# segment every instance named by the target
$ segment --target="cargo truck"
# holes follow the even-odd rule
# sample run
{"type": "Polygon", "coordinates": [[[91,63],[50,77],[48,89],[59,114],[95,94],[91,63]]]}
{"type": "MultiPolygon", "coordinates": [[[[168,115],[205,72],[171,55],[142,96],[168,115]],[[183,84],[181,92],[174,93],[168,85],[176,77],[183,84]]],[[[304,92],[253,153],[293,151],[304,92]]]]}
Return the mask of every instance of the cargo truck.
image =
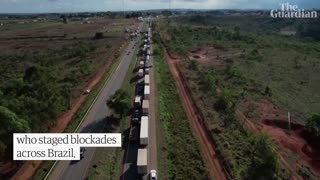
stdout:
{"type": "MultiPolygon", "coordinates": [[[[145,77],[145,83],[144,81],[145,85],[150,85],[150,75],[145,75],[144,79],[145,77]]],[[[148,92],[149,91],[150,94],[150,87],[147,88],[149,88],[148,92]]]]}
{"type": "Polygon", "coordinates": [[[148,115],[149,111],[149,100],[143,100],[142,107],[142,114],[144,115],[148,115]]]}
{"type": "Polygon", "coordinates": [[[135,98],[134,105],[135,107],[140,108],[141,106],[141,96],[136,96],[135,98]]]}
{"type": "Polygon", "coordinates": [[[148,159],[146,158],[148,158],[147,149],[146,148],[144,149],[138,149],[137,164],[137,170],[138,174],[142,175],[147,174],[148,159]]]}
{"type": "Polygon", "coordinates": [[[143,116],[141,117],[140,132],[140,145],[143,146],[147,146],[148,144],[148,116],[143,116]]]}
{"type": "MultiPolygon", "coordinates": [[[[146,77],[145,79],[144,94],[144,98],[145,100],[149,100],[150,96],[150,85],[147,85],[146,82],[146,77]]],[[[150,81],[149,82],[150,84],[150,81]]]]}
{"type": "Polygon", "coordinates": [[[139,69],[138,74],[139,77],[143,77],[144,73],[143,69],[139,69]]]}
{"type": "Polygon", "coordinates": [[[144,61],[140,61],[140,68],[144,68],[144,61]]]}

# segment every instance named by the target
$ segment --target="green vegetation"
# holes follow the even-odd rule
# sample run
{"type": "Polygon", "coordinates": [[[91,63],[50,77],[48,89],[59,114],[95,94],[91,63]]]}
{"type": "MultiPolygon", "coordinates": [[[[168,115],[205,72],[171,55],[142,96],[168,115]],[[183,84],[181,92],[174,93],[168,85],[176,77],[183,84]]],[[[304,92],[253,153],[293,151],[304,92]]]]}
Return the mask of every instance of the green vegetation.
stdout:
{"type": "Polygon", "coordinates": [[[320,136],[320,115],[313,115],[312,117],[308,119],[306,126],[306,129],[317,136],[320,136]]]}
{"type": "MultiPolygon", "coordinates": [[[[236,17],[224,16],[220,17],[202,16],[192,16],[188,17],[175,18],[175,22],[163,20],[159,25],[161,29],[162,39],[165,44],[173,54],[177,54],[186,59],[196,61],[188,56],[190,52],[203,47],[213,47],[213,50],[209,50],[205,55],[213,59],[220,58],[224,61],[222,68],[215,68],[213,74],[218,82],[227,89],[232,89],[234,95],[256,100],[263,98],[269,99],[277,106],[284,110],[289,111],[294,115],[296,121],[305,124],[307,119],[317,112],[320,107],[320,96],[318,92],[320,86],[318,82],[320,75],[320,63],[318,60],[320,56],[320,42],[307,36],[303,37],[298,36],[284,36],[280,34],[280,31],[287,28],[298,31],[300,26],[308,27],[315,23],[319,20],[285,20],[273,19],[262,17],[257,18],[240,16],[236,17]]],[[[314,25],[312,32],[318,26],[314,25]]]]}
{"type": "Polygon", "coordinates": [[[119,90],[117,90],[114,95],[111,96],[107,101],[107,106],[111,109],[113,109],[114,113],[120,115],[120,119],[122,119],[123,115],[125,115],[129,113],[132,107],[132,103],[131,98],[127,92],[121,89],[119,90]]]}
{"type": "Polygon", "coordinates": [[[12,141],[13,137],[13,133],[27,133],[31,131],[27,121],[18,117],[17,116],[17,115],[5,107],[0,106],[0,120],[1,126],[0,130],[1,134],[0,143],[0,155],[2,156],[7,153],[12,153],[12,148],[13,144],[12,141]]]}
{"type": "MultiPolygon", "coordinates": [[[[80,43],[74,47],[65,47],[59,50],[52,50],[45,54],[34,54],[27,52],[23,54],[7,54],[3,53],[0,55],[0,59],[2,76],[0,81],[5,83],[1,83],[1,96],[0,105],[6,108],[14,114],[17,119],[24,119],[26,123],[26,127],[30,127],[32,132],[46,132],[51,120],[56,118],[60,114],[68,107],[70,106],[71,92],[71,87],[79,85],[79,79],[91,73],[90,69],[90,65],[85,62],[79,65],[83,72],[72,74],[65,74],[64,70],[60,68],[60,64],[63,60],[73,58],[71,59],[83,58],[89,53],[95,50],[95,46],[84,43],[80,43]],[[29,63],[29,67],[23,72],[24,67],[17,66],[17,68],[13,68],[11,67],[22,61],[25,63],[29,63]],[[64,74],[66,76],[60,76],[64,74]],[[11,76],[13,74],[16,76],[11,76]]],[[[5,127],[6,130],[2,132],[3,137],[7,137],[12,135],[11,127],[5,127]]],[[[10,157],[11,151],[5,151],[6,153],[0,155],[3,156],[10,157]]],[[[11,137],[7,142],[7,146],[11,143],[12,139],[11,137]]],[[[14,132],[18,131],[18,129],[12,131],[14,132]]],[[[74,73],[70,71],[69,73],[74,73]]]]}
{"type": "MultiPolygon", "coordinates": [[[[228,21],[228,16],[225,22],[220,16],[219,23],[213,22],[208,22],[205,26],[201,26],[197,23],[188,21],[192,17],[182,18],[173,23],[165,20],[158,22],[155,26],[164,44],[172,54],[180,56],[182,60],[177,62],[177,66],[193,99],[210,135],[216,144],[219,157],[229,174],[231,179],[289,179],[290,175],[288,171],[281,166],[274,146],[266,135],[256,135],[249,131],[235,112],[244,100],[256,100],[264,98],[270,100],[285,109],[290,109],[293,114],[303,117],[320,107],[320,103],[309,103],[319,86],[314,81],[319,75],[318,65],[313,66],[320,54],[316,49],[320,46],[317,42],[305,42],[294,37],[283,37],[277,34],[275,30],[263,36],[255,29],[245,32],[240,26],[222,25],[228,21]],[[202,55],[207,57],[211,62],[204,64],[197,57],[189,56],[189,52],[196,52],[201,48],[209,48],[204,50],[202,55]],[[296,97],[290,101],[290,105],[280,101],[287,96],[296,97]],[[303,61],[295,63],[294,58],[305,57],[303,61]],[[305,51],[303,55],[298,51],[299,47],[305,51]],[[298,103],[307,107],[297,106],[298,103]],[[303,78],[303,83],[298,82],[303,78]]],[[[246,18],[254,28],[257,23],[254,19],[246,18]]],[[[208,21],[212,21],[208,17],[200,17],[208,21]]],[[[240,21],[244,18],[234,18],[235,21],[240,21]]]]}
{"type": "MultiPolygon", "coordinates": [[[[157,98],[156,99],[156,110],[157,124],[158,164],[159,179],[208,179],[208,174],[198,148],[197,142],[193,136],[187,118],[180,101],[179,96],[175,87],[174,80],[172,77],[164,58],[163,52],[159,44],[155,44],[154,47],[155,52],[157,52],[154,58],[155,67],[156,89],[157,98]]],[[[157,40],[155,36],[154,34],[154,40],[157,40]]],[[[158,39],[156,43],[160,43],[158,39]]]]}

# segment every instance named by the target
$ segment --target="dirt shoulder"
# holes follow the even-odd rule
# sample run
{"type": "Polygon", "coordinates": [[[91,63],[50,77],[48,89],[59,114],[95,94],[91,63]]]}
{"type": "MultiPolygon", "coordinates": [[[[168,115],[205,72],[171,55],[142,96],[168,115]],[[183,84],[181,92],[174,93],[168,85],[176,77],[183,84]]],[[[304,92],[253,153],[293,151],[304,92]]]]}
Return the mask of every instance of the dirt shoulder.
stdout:
{"type": "Polygon", "coordinates": [[[208,169],[210,173],[210,175],[216,179],[222,180],[227,179],[222,166],[217,158],[217,155],[215,151],[215,147],[208,137],[202,123],[202,121],[195,111],[197,110],[193,107],[191,98],[189,96],[184,86],[181,78],[176,68],[175,63],[175,59],[171,56],[169,54],[166,50],[165,52],[165,56],[171,73],[174,78],[179,94],[182,103],[193,131],[201,147],[201,150],[205,160],[207,163],[208,169]]]}

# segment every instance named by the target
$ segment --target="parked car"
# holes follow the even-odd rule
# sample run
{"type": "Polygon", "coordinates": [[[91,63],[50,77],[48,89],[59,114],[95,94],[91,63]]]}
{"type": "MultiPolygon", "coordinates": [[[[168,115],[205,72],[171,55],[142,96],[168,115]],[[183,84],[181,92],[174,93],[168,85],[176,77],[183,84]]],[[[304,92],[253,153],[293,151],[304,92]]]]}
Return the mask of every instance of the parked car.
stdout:
{"type": "Polygon", "coordinates": [[[92,90],[88,89],[83,93],[85,94],[89,94],[91,91],[92,90]]]}

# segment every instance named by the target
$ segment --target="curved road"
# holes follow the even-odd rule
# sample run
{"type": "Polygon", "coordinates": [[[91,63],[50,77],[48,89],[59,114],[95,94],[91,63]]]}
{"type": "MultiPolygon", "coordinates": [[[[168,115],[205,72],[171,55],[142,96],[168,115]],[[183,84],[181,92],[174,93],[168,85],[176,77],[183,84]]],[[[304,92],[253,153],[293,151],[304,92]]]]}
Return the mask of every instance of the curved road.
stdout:
{"type": "MultiPolygon", "coordinates": [[[[97,133],[101,132],[105,124],[104,119],[109,115],[110,111],[106,105],[106,100],[110,96],[114,94],[116,90],[120,89],[124,80],[126,74],[129,68],[130,63],[134,54],[135,48],[133,48],[136,41],[131,41],[124,54],[117,68],[110,78],[95,102],[80,127],[80,133],[97,133]]],[[[90,163],[93,158],[96,148],[86,148],[85,157],[80,161],[75,162],[71,161],[58,161],[54,169],[50,175],[48,179],[53,180],[82,180],[86,178],[88,171],[90,163]]],[[[139,23],[139,31],[142,29],[143,23],[139,23]]]]}

